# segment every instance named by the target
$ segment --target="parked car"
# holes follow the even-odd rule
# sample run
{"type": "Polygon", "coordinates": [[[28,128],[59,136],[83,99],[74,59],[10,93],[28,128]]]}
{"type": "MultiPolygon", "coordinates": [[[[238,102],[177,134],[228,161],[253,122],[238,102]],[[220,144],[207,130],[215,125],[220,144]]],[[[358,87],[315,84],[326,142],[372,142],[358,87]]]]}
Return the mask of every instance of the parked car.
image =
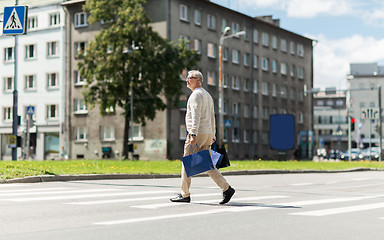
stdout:
{"type": "Polygon", "coordinates": [[[340,159],[341,155],[341,152],[338,150],[330,150],[329,154],[327,156],[328,159],[340,159]]]}
{"type": "Polygon", "coordinates": [[[351,156],[351,160],[359,160],[359,155],[360,157],[361,153],[360,149],[354,148],[355,149],[351,149],[351,153],[350,154],[348,149],[346,152],[345,152],[341,154],[340,159],[343,160],[349,160],[351,156]]]}
{"type": "Polygon", "coordinates": [[[373,148],[368,148],[363,150],[362,152],[361,150],[361,155],[358,157],[362,160],[369,160],[371,155],[371,160],[378,160],[379,158],[379,148],[377,147],[371,147],[373,148]]]}

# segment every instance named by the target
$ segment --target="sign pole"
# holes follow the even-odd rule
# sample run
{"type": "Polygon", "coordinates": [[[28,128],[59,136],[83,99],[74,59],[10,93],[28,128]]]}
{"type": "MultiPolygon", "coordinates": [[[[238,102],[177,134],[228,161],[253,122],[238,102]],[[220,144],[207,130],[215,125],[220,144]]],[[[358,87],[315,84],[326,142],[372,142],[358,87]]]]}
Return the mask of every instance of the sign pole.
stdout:
{"type": "MultiPolygon", "coordinates": [[[[18,51],[18,37],[19,36],[15,35],[14,58],[14,82],[13,101],[13,118],[12,131],[12,135],[17,136],[18,122],[18,99],[17,76],[18,68],[17,63],[18,51]]],[[[13,147],[15,148],[12,148],[12,160],[17,160],[17,147],[13,147]]],[[[18,0],[15,0],[15,4],[17,7],[18,3],[18,0]]]]}

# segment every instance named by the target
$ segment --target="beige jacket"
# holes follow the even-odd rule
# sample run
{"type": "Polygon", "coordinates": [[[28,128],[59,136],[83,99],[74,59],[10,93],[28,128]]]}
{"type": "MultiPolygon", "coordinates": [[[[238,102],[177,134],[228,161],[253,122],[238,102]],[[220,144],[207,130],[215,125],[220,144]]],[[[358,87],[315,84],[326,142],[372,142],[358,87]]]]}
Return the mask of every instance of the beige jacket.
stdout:
{"type": "Polygon", "coordinates": [[[214,105],[213,100],[210,94],[203,88],[195,88],[188,100],[187,105],[187,109],[186,118],[185,118],[187,130],[189,134],[212,134],[214,138],[216,131],[215,126],[215,120],[214,105]]]}

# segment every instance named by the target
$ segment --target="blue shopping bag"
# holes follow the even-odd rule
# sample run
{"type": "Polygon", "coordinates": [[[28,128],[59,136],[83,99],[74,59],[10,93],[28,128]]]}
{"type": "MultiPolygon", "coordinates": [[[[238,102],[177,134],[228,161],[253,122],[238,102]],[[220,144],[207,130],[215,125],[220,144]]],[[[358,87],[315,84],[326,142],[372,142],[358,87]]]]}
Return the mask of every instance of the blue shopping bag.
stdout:
{"type": "Polygon", "coordinates": [[[211,150],[212,161],[214,166],[216,166],[221,163],[224,156],[221,154],[213,150],[211,150]]]}
{"type": "MultiPolygon", "coordinates": [[[[182,161],[187,175],[189,177],[208,171],[214,169],[214,168],[211,155],[209,150],[202,150],[204,151],[199,151],[196,153],[192,154],[182,157],[182,161]]],[[[192,149],[192,145],[190,148],[190,153],[192,149]]],[[[197,149],[198,147],[196,143],[197,149]]]]}

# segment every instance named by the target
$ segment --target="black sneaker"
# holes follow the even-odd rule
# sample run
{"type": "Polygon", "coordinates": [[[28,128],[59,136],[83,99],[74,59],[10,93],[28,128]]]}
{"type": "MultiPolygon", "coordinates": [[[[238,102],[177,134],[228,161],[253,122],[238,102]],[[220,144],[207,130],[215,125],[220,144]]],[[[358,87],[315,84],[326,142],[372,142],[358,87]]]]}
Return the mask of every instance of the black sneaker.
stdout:
{"type": "Polygon", "coordinates": [[[230,185],[229,189],[223,192],[223,200],[218,204],[224,204],[228,203],[234,194],[235,192],[235,191],[230,185]]]}
{"type": "Polygon", "coordinates": [[[191,199],[189,196],[184,198],[181,194],[177,194],[179,195],[175,197],[170,199],[170,201],[175,202],[181,202],[190,203],[191,199]]]}

